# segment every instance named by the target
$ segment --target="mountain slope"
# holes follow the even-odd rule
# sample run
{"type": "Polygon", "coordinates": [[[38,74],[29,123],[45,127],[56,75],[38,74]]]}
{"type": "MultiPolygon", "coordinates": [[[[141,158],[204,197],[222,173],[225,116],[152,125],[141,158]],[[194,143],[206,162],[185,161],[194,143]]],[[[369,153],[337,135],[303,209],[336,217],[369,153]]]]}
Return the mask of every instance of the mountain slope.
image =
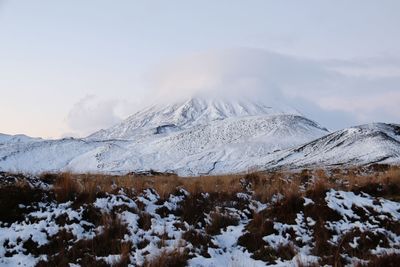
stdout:
{"type": "Polygon", "coordinates": [[[312,166],[319,165],[323,166],[332,165],[355,165],[375,163],[400,163],[400,126],[395,124],[375,123],[345,129],[336,132],[294,149],[287,151],[285,156],[279,158],[271,162],[279,165],[296,166],[312,166]]]}
{"type": "Polygon", "coordinates": [[[29,142],[37,140],[41,140],[41,138],[33,138],[22,134],[14,135],[0,134],[0,145],[6,143],[16,143],[29,142]]]}
{"type": "MultiPolygon", "coordinates": [[[[0,170],[9,171],[40,172],[48,171],[99,172],[121,173],[150,170],[178,172],[183,175],[192,175],[213,173],[217,163],[235,159],[238,164],[249,157],[261,157],[276,150],[286,149],[311,141],[328,133],[328,131],[317,124],[297,114],[295,110],[287,108],[273,108],[257,102],[207,99],[203,98],[193,98],[188,100],[172,104],[152,106],[137,113],[121,123],[107,130],[100,131],[84,139],[34,140],[24,143],[6,142],[0,146],[0,170]]],[[[220,169],[224,172],[231,172],[231,169],[220,169]]]]}
{"type": "Polygon", "coordinates": [[[225,162],[227,168],[236,171],[252,168],[259,169],[292,168],[319,167],[354,166],[365,165],[375,163],[400,164],[400,126],[395,124],[373,123],[344,129],[327,135],[305,144],[292,148],[266,155],[262,157],[255,157],[249,158],[239,166],[235,161],[225,162]]]}
{"type": "Polygon", "coordinates": [[[79,139],[63,139],[59,140],[32,140],[28,142],[6,143],[0,145],[0,170],[3,171],[37,173],[51,171],[58,171],[65,167],[74,157],[93,149],[99,146],[99,143],[93,142],[89,142],[79,139]]]}
{"type": "Polygon", "coordinates": [[[359,165],[377,162],[390,163],[400,163],[400,129],[398,125],[381,123],[358,126],[338,131],[330,134],[325,128],[289,109],[272,108],[263,104],[245,101],[198,99],[197,98],[173,104],[153,106],[137,113],[121,123],[107,130],[100,131],[86,138],[78,139],[45,140],[19,136],[0,135],[0,171],[25,172],[30,173],[68,171],[83,173],[87,172],[124,173],[153,170],[163,172],[173,172],[184,176],[218,174],[281,168],[321,167],[343,165],[359,165]]]}
{"type": "MultiPolygon", "coordinates": [[[[146,138],[138,141],[128,141],[124,147],[109,149],[103,149],[99,158],[99,151],[91,151],[76,158],[69,163],[67,169],[79,172],[87,170],[94,171],[105,170],[103,171],[122,172],[140,170],[172,171],[184,175],[210,174],[215,166],[216,162],[222,162],[228,159],[232,159],[239,163],[249,157],[262,156],[277,150],[289,148],[315,139],[328,133],[325,129],[321,128],[315,123],[301,116],[289,115],[270,115],[266,116],[253,116],[227,119],[219,121],[213,121],[206,125],[200,125],[176,132],[167,134],[152,134],[146,138]]],[[[228,168],[222,172],[231,172],[228,168]]]]}
{"type": "Polygon", "coordinates": [[[135,137],[139,134],[160,133],[183,130],[198,125],[204,125],[214,121],[240,117],[281,114],[291,114],[300,115],[297,111],[288,107],[281,107],[277,108],[266,105],[260,102],[256,102],[247,100],[226,100],[210,99],[198,97],[171,104],[157,104],[144,109],[131,116],[122,122],[109,129],[97,132],[88,137],[91,139],[98,139],[102,140],[109,139],[131,139],[135,137]]]}

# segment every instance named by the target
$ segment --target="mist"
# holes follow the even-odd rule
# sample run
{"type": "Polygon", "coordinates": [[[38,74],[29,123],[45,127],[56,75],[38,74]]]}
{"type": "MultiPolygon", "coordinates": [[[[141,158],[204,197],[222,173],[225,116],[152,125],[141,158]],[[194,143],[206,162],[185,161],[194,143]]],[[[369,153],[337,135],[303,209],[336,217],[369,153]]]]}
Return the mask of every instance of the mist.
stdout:
{"type": "Polygon", "coordinates": [[[198,95],[225,98],[246,98],[253,100],[262,101],[272,106],[283,105],[289,106],[298,110],[306,116],[333,130],[369,122],[400,122],[400,109],[398,103],[400,99],[400,91],[398,87],[400,83],[400,61],[379,59],[356,59],[352,61],[315,60],[277,53],[260,49],[242,48],[235,49],[217,50],[195,54],[178,60],[162,64],[147,73],[144,78],[145,82],[145,87],[149,88],[148,102],[155,101],[171,102],[198,95]]]}

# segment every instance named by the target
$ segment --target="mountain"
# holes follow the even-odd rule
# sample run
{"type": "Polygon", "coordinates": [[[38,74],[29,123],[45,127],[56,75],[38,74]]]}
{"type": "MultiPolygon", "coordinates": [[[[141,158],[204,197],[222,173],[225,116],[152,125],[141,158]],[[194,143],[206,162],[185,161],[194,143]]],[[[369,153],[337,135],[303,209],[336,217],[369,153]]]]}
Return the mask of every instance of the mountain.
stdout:
{"type": "Polygon", "coordinates": [[[247,169],[269,170],[274,169],[283,169],[320,168],[347,166],[361,166],[375,163],[390,164],[400,164],[400,126],[395,124],[373,123],[344,129],[329,134],[310,142],[284,150],[278,151],[262,156],[250,157],[240,163],[234,160],[224,162],[225,168],[236,172],[247,169]]]}
{"type": "MultiPolygon", "coordinates": [[[[315,139],[329,133],[317,124],[303,117],[295,115],[283,115],[274,115],[239,117],[235,117],[214,121],[204,125],[199,125],[171,133],[158,134],[154,133],[140,137],[132,141],[124,141],[126,145],[110,148],[104,148],[100,151],[91,151],[76,158],[67,165],[69,169],[80,173],[85,170],[94,171],[101,169],[116,172],[156,170],[161,172],[170,171],[185,175],[211,174],[217,163],[230,159],[236,160],[238,163],[249,157],[261,156],[274,151],[289,148],[315,139]]],[[[222,172],[230,172],[230,169],[223,169],[222,172]]]]}
{"type": "Polygon", "coordinates": [[[0,134],[0,145],[4,143],[16,143],[27,142],[35,140],[41,140],[41,138],[33,138],[22,134],[14,135],[0,134]]]}
{"type": "Polygon", "coordinates": [[[400,125],[380,123],[373,123],[340,130],[311,142],[284,152],[284,155],[279,155],[272,161],[267,163],[267,165],[279,165],[299,167],[316,166],[361,165],[375,163],[400,163],[400,125]]]}
{"type": "Polygon", "coordinates": [[[79,139],[41,140],[43,139],[29,139],[24,142],[6,142],[0,144],[0,171],[21,172],[34,173],[52,171],[56,172],[62,169],[75,157],[96,147],[95,143],[89,143],[79,139]]]}
{"type": "Polygon", "coordinates": [[[131,116],[122,122],[109,129],[96,132],[87,138],[100,140],[111,139],[132,139],[138,135],[143,134],[158,133],[173,132],[178,131],[199,125],[205,125],[215,121],[223,120],[232,117],[236,118],[252,116],[286,114],[293,114],[300,115],[297,111],[289,107],[285,107],[281,105],[278,107],[272,107],[261,102],[250,101],[245,99],[239,100],[231,100],[213,99],[201,97],[190,98],[190,99],[171,104],[155,104],[142,110],[131,116]]]}
{"type": "Polygon", "coordinates": [[[273,107],[260,103],[244,100],[220,100],[200,98],[193,98],[188,100],[170,104],[157,104],[144,109],[111,128],[99,131],[85,138],[79,139],[72,138],[56,140],[50,140],[23,138],[19,141],[18,137],[0,136],[0,171],[26,172],[31,173],[69,171],[81,173],[88,172],[120,173],[137,172],[153,170],[161,172],[174,172],[183,176],[218,174],[280,168],[298,168],[316,166],[357,165],[377,162],[392,163],[400,163],[400,132],[398,124],[373,124],[354,127],[331,133],[317,123],[306,118],[295,110],[278,105],[273,107]]]}

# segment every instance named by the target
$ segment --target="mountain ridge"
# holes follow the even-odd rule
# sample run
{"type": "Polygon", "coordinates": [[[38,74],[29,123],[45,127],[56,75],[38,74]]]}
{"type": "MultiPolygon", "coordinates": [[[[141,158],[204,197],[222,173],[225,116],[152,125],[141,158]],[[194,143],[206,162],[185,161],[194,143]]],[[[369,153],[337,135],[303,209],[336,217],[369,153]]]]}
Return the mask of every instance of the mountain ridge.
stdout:
{"type": "Polygon", "coordinates": [[[159,103],[151,105],[137,112],[118,124],[105,130],[103,129],[88,136],[88,138],[99,139],[129,139],[136,134],[140,133],[140,130],[150,130],[157,131],[157,127],[168,127],[172,130],[179,130],[198,125],[206,124],[217,120],[221,120],[233,117],[241,117],[261,115],[272,115],[287,114],[302,115],[296,110],[289,107],[278,108],[267,105],[259,101],[251,101],[247,99],[238,100],[234,99],[225,100],[200,97],[192,97],[171,104],[159,103]]]}
{"type": "Polygon", "coordinates": [[[374,123],[347,128],[331,133],[325,128],[301,115],[293,109],[281,109],[266,105],[247,101],[218,100],[200,99],[196,98],[181,102],[157,106],[151,106],[138,112],[119,124],[108,129],[97,132],[85,138],[66,138],[58,140],[50,140],[4,136],[3,142],[0,134],[0,171],[25,172],[31,173],[67,171],[79,173],[92,172],[121,174],[154,170],[160,172],[173,172],[185,176],[207,175],[246,172],[250,170],[264,170],[282,168],[327,167],[347,164],[362,165],[377,162],[399,164],[400,160],[400,126],[395,124],[374,123]]]}

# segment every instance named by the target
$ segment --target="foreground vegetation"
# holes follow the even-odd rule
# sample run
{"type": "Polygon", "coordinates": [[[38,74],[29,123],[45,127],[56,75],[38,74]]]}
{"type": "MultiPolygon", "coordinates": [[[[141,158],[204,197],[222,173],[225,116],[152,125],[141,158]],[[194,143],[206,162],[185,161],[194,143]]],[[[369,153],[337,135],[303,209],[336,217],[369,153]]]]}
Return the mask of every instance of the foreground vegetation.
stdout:
{"type": "Polygon", "coordinates": [[[350,169],[310,170],[233,175],[184,178],[170,175],[140,176],[136,175],[116,176],[88,174],[78,175],[68,173],[56,174],[46,174],[36,177],[4,173],[0,174],[0,265],[69,266],[73,264],[84,266],[209,266],[222,264],[230,266],[254,266],[273,265],[316,266],[323,265],[396,266],[400,258],[400,168],[381,165],[350,169]]]}

